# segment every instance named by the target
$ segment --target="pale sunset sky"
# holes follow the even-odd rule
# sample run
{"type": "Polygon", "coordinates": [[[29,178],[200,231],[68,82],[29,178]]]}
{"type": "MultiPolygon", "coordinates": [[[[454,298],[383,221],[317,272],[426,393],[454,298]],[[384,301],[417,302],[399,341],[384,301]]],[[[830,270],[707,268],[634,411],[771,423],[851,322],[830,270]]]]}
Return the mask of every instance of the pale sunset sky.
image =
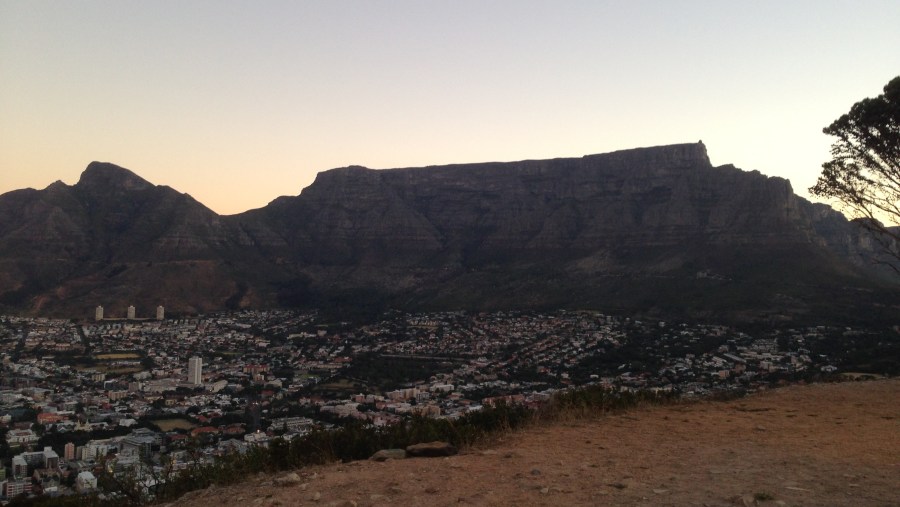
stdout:
{"type": "Polygon", "coordinates": [[[884,85],[900,72],[900,1],[661,1],[232,1],[224,0],[167,2],[0,0],[0,193],[24,187],[43,188],[57,180],[73,185],[89,162],[97,160],[123,165],[151,182],[184,191],[219,213],[231,214],[262,206],[280,195],[298,195],[322,170],[354,164],[382,168],[579,156],[631,148],[704,140],[712,161],[790,179],[796,192],[805,197],[828,156],[831,140],[820,131],[860,99],[880,94],[884,85]]]}

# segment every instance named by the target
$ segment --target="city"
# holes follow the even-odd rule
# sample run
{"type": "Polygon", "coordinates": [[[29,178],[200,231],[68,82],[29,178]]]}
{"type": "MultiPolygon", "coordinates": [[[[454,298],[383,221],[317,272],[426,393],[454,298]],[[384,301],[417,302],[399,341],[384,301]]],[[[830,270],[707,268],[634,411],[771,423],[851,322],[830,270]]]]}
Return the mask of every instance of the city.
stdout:
{"type": "Polygon", "coordinates": [[[867,359],[854,356],[854,349],[878,357],[879,331],[830,327],[780,328],[749,334],[727,326],[640,320],[585,311],[410,314],[396,311],[387,313],[379,322],[366,325],[322,321],[316,312],[282,311],[245,311],[166,319],[163,307],[156,308],[155,319],[138,319],[132,306],[124,319],[106,319],[99,307],[92,322],[0,316],[0,342],[3,352],[0,379],[0,425],[2,429],[0,483],[4,500],[21,495],[60,495],[97,492],[100,473],[148,473],[167,464],[176,470],[234,452],[349,421],[381,426],[415,415],[453,419],[502,401],[536,408],[557,390],[594,383],[621,390],[640,389],[672,391],[686,397],[749,392],[777,384],[849,371],[867,359]]]}

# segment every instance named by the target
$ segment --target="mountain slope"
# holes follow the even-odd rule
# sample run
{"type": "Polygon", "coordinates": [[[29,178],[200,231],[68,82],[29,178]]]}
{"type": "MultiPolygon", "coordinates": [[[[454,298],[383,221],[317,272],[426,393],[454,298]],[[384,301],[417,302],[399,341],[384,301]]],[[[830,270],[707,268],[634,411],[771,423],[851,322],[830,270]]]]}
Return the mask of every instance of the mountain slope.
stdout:
{"type": "Polygon", "coordinates": [[[795,196],[787,180],[711,164],[701,143],[629,150],[579,158],[384,170],[349,167],[325,171],[297,197],[280,197],[264,208],[232,216],[219,216],[184,194],[148,183],[129,171],[109,164],[92,163],[75,186],[56,183],[41,191],[25,190],[0,195],[0,304],[16,309],[89,315],[91,307],[134,304],[148,308],[160,303],[177,312],[245,306],[285,305],[428,308],[592,307],[691,317],[727,317],[743,320],[786,319],[832,313],[835,308],[853,316],[860,304],[886,314],[897,311],[897,282],[866,268],[873,248],[839,213],[795,196]]]}
{"type": "Polygon", "coordinates": [[[230,269],[224,264],[241,237],[218,216],[190,197],[166,187],[153,185],[127,170],[113,165],[95,162],[90,164],[77,184],[70,186],[58,182],[41,191],[25,190],[0,195],[0,275],[5,289],[0,296],[7,305],[39,312],[59,310],[87,315],[96,304],[108,306],[113,313],[124,314],[126,305],[142,302],[146,313],[157,304],[167,304],[186,310],[215,309],[237,289],[230,269]]]}

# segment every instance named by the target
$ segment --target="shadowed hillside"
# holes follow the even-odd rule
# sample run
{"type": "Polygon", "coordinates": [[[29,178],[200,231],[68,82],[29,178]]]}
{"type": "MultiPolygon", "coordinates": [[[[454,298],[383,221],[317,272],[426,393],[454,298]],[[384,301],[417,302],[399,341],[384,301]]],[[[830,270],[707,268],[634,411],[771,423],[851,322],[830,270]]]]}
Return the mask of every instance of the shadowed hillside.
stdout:
{"type": "Polygon", "coordinates": [[[746,321],[890,319],[898,313],[898,279],[872,269],[873,247],[861,231],[827,206],[812,204],[794,195],[788,180],[710,164],[703,144],[683,144],[564,159],[384,170],[349,167],[322,172],[298,197],[280,197],[262,209],[220,217],[185,194],[149,183],[129,171],[109,164],[92,163],[74,187],[58,182],[43,190],[22,190],[0,195],[0,304],[5,311],[90,317],[94,306],[103,305],[112,317],[134,303],[145,314],[160,303],[172,314],[241,307],[292,306],[352,308],[363,313],[391,307],[414,309],[593,308],[673,317],[746,321]]]}

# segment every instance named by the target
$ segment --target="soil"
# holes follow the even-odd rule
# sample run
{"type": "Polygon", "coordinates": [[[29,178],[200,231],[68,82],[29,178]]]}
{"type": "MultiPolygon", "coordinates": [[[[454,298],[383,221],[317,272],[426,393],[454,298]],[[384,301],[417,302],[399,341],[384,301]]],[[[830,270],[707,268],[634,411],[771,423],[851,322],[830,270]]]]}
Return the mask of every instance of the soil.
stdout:
{"type": "Polygon", "coordinates": [[[467,450],[453,457],[392,460],[381,463],[365,461],[316,467],[275,475],[260,474],[240,484],[189,493],[173,505],[209,507],[318,505],[322,506],[579,505],[717,506],[721,505],[900,506],[900,379],[791,386],[725,402],[708,401],[635,409],[628,412],[538,426],[506,435],[486,447],[467,450]]]}

